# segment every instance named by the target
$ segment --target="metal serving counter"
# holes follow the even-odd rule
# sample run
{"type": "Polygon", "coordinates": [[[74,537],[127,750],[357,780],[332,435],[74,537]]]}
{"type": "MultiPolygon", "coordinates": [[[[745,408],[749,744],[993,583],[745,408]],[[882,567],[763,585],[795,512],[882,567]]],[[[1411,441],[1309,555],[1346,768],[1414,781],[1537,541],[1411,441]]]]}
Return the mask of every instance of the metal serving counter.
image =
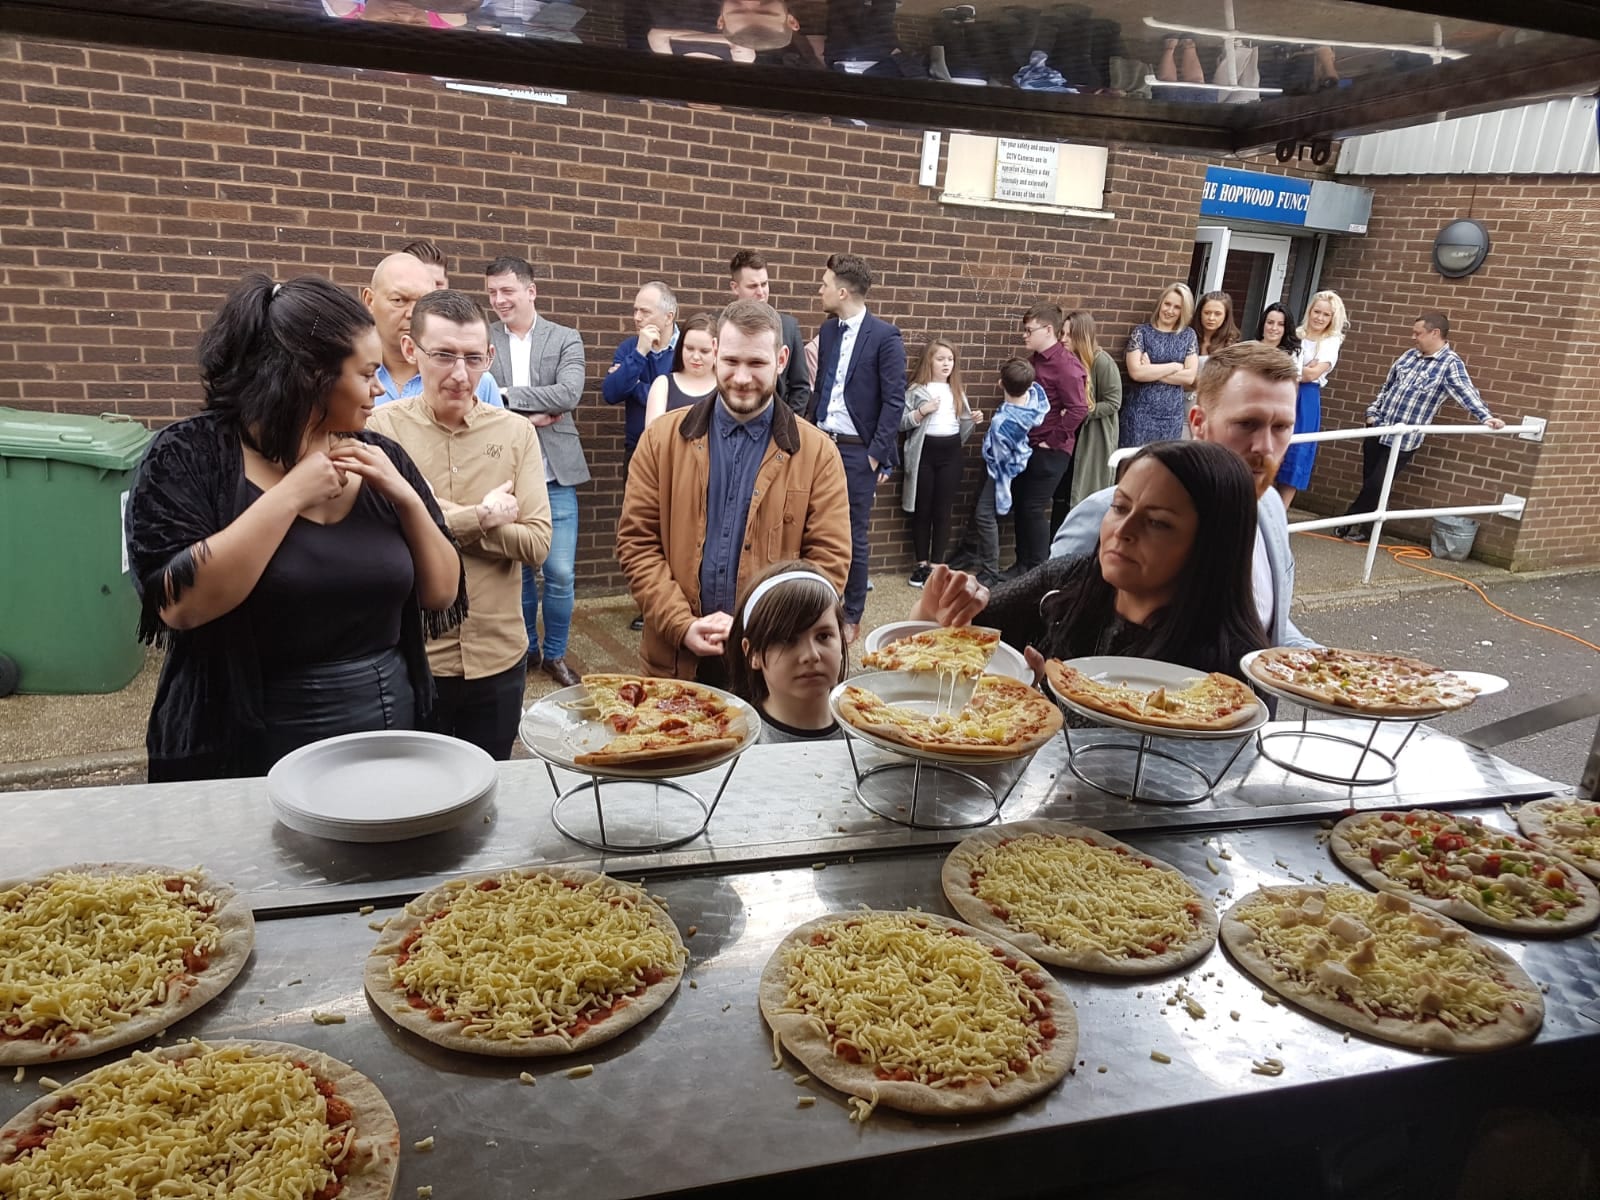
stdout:
{"type": "MultiPolygon", "coordinates": [[[[1126,1174],[1130,1162],[1090,1164],[1130,1130],[1173,1150],[1186,1134],[1217,1140],[1228,1123],[1258,1141],[1299,1101],[1326,1103],[1349,1087],[1367,1112],[1420,1086],[1436,1094],[1600,1059],[1600,939],[1589,933],[1540,943],[1499,940],[1548,991],[1546,1023],[1532,1045],[1494,1055],[1452,1059],[1371,1043],[1282,1005],[1274,1007],[1220,949],[1182,973],[1141,981],[1059,972],[1080,1018],[1079,1068],[1045,1098],[1007,1114],[956,1122],[913,1119],[882,1109],[862,1128],[850,1122],[843,1097],[816,1083],[795,1087],[796,1063],[773,1070],[770,1034],[757,1011],[759,971],[788,929],[819,915],[860,905],[951,912],[938,887],[943,848],[962,834],[891,829],[858,806],[842,745],[755,747],[741,763],[705,842],[669,854],[610,861],[620,877],[648,877],[684,933],[692,958],[684,985],[659,1014],[588,1056],[540,1060],[495,1060],[447,1052],[407,1034],[369,1006],[361,987],[362,962],[378,936],[368,925],[441,875],[540,861],[583,862],[586,856],[548,830],[549,782],[537,764],[506,764],[492,822],[408,844],[343,847],[300,837],[270,823],[262,781],[0,795],[0,848],[8,874],[103,857],[199,862],[251,892],[260,916],[254,957],[225,995],[168,1032],[168,1038],[264,1037],[302,1043],[351,1062],[378,1082],[400,1119],[403,1149],[397,1197],[432,1184],[434,1197],[629,1197],[717,1187],[738,1191],[760,1178],[764,1196],[831,1185],[915,1185],[928,1194],[1035,1194],[1062,1180],[1126,1174]],[[1181,981],[1206,1010],[1202,1018],[1166,1001],[1181,981]],[[1281,1077],[1253,1075],[1251,1061],[1272,1056],[1286,1064],[1281,1077]],[[594,1075],[571,1081],[565,1070],[592,1062],[594,1075]],[[312,1013],[343,1014],[345,1024],[317,1025],[312,1013]],[[431,1153],[410,1148],[433,1134],[431,1153]],[[354,910],[380,898],[376,914],[354,910]]],[[[1252,762],[1208,807],[1149,811],[1061,780],[1059,742],[1024,771],[1004,816],[1058,816],[1095,822],[1179,867],[1222,907],[1264,882],[1345,878],[1317,836],[1319,819],[1352,806],[1351,794],[1289,779],[1252,762]]],[[[1546,794],[1557,787],[1436,733],[1408,749],[1401,790],[1354,803],[1471,803],[1503,825],[1507,816],[1484,796],[1546,794]]],[[[21,1085],[0,1077],[0,1114],[8,1115],[38,1096],[38,1068],[21,1085]]],[[[118,1055],[48,1068],[62,1082],[118,1055]]]]}

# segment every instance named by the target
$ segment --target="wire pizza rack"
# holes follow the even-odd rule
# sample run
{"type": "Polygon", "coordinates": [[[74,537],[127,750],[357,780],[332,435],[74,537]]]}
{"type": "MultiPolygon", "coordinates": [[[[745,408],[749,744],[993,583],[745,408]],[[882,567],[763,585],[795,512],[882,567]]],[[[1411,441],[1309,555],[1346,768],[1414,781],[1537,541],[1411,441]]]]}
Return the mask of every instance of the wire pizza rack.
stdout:
{"type": "Polygon", "coordinates": [[[938,756],[869,736],[845,723],[845,742],[855,780],[854,794],[858,803],[878,817],[906,827],[923,830],[950,830],[976,828],[995,822],[1037,750],[999,763],[985,759],[984,766],[1018,767],[1003,790],[966,767],[977,765],[970,761],[938,756]],[[871,779],[892,777],[907,771],[911,773],[910,796],[881,795],[867,785],[871,779]],[[855,748],[858,740],[898,759],[863,767],[855,748]],[[949,790],[941,786],[942,781],[954,781],[949,790]]]}
{"type": "MultiPolygon", "coordinates": [[[[709,803],[701,793],[674,778],[601,775],[570,768],[587,778],[562,790],[549,760],[543,762],[556,797],[551,810],[552,823],[563,836],[586,847],[600,851],[629,854],[657,852],[678,847],[704,835],[742,755],[736,755],[728,763],[716,791],[709,803]],[[608,831],[603,791],[608,789],[615,795],[627,789],[640,812],[623,816],[622,825],[653,824],[655,836],[621,840],[608,831]],[[592,800],[595,834],[579,828],[573,810],[586,797],[592,800]]],[[[701,764],[686,768],[685,773],[698,773],[707,769],[701,764]]],[[[618,815],[614,805],[612,831],[616,831],[618,815]]]]}
{"type": "MultiPolygon", "coordinates": [[[[1087,740],[1085,729],[1074,731],[1070,719],[1063,729],[1068,750],[1067,767],[1078,780],[1107,793],[1145,804],[1182,807],[1200,803],[1212,797],[1256,732],[1253,728],[1226,738],[1195,738],[1180,731],[1136,731],[1134,741],[1105,739],[1087,740]],[[1208,769],[1180,755],[1154,746],[1157,740],[1193,743],[1197,740],[1235,743],[1220,768],[1208,769]],[[1182,786],[1185,780],[1198,780],[1198,785],[1182,786]],[[1103,760],[1113,765],[1100,767],[1103,760]]],[[[1104,715],[1077,709],[1065,701],[1059,701],[1065,710],[1095,721],[1105,721],[1104,715]]]]}

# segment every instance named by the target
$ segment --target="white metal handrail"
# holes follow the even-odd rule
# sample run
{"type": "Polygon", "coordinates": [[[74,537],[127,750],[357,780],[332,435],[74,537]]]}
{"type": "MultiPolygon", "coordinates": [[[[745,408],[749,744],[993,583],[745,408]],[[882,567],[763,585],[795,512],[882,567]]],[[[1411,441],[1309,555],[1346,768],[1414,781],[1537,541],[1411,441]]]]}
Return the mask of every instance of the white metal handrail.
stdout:
{"type": "MultiPolygon", "coordinates": [[[[1372,512],[1289,523],[1289,532],[1310,532],[1328,528],[1371,524],[1372,531],[1368,541],[1362,582],[1369,583],[1380,542],[1382,527],[1386,521],[1441,516],[1510,515],[1521,518],[1525,504],[1524,498],[1508,494],[1498,503],[1414,509],[1390,510],[1388,504],[1397,467],[1402,436],[1395,436],[1391,442],[1377,508],[1372,512]]],[[[1521,423],[1496,430],[1479,424],[1419,425],[1400,424],[1320,431],[1296,434],[1290,438],[1291,445],[1412,434],[1435,436],[1521,436],[1529,440],[1541,440],[1548,424],[1543,418],[1525,418],[1521,423]]],[[[1138,452],[1138,446],[1115,450],[1107,460],[1113,471],[1123,461],[1138,452]]]]}

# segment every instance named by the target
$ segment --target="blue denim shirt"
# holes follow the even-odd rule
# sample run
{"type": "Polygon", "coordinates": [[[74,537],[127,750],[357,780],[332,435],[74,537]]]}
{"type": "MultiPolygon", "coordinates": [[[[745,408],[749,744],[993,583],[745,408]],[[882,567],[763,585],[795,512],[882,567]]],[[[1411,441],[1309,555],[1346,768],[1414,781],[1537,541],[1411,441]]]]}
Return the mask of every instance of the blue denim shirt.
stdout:
{"type": "MultiPolygon", "coordinates": [[[[403,387],[397,389],[392,376],[385,365],[380,363],[376,375],[385,392],[376,398],[375,405],[381,405],[394,401],[421,395],[423,388],[421,373],[414,374],[403,387]]],[[[500,390],[493,376],[486,371],[480,378],[476,391],[477,398],[482,402],[494,407],[503,407],[500,390]]]]}
{"type": "Polygon", "coordinates": [[[700,614],[719,611],[732,614],[737,600],[739,565],[755,481],[772,433],[772,406],[742,425],[730,415],[719,398],[714,405],[708,437],[709,467],[706,519],[707,531],[700,572],[700,614]]]}

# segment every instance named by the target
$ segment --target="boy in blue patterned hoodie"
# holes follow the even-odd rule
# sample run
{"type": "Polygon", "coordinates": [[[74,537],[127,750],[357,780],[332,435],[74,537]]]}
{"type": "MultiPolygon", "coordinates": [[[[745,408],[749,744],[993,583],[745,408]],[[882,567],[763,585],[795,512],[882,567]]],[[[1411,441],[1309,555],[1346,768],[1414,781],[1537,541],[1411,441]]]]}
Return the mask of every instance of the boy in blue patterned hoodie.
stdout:
{"type": "Polygon", "coordinates": [[[981,448],[987,476],[980,490],[959,551],[950,565],[973,571],[986,587],[999,580],[999,541],[998,518],[1011,512],[1011,483],[1025,468],[1032,454],[1027,434],[1043,420],[1050,408],[1044,389],[1036,382],[1034,369],[1028,361],[1015,357],[1005,361],[1000,373],[1000,384],[1005,400],[994,412],[981,448]]]}

